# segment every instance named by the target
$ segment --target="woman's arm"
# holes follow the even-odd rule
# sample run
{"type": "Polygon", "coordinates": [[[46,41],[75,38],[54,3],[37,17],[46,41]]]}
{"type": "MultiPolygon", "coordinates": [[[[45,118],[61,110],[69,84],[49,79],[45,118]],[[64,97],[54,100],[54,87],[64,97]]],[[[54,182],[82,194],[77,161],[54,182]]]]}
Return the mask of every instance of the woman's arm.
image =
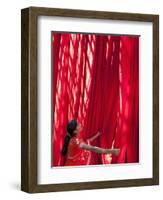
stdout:
{"type": "Polygon", "coordinates": [[[99,133],[98,131],[94,136],[88,139],[86,140],[90,142],[91,142],[101,135],[100,131],[99,133]]]}
{"type": "Polygon", "coordinates": [[[84,143],[80,143],[79,147],[83,149],[91,151],[102,154],[109,154],[109,153],[113,154],[117,156],[118,155],[120,150],[118,149],[106,149],[90,145],[88,145],[84,143]]]}

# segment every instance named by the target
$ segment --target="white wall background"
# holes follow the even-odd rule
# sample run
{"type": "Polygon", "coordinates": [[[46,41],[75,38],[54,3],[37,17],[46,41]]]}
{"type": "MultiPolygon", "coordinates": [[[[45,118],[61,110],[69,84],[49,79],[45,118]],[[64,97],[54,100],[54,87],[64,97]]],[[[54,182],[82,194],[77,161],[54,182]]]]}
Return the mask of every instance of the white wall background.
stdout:
{"type": "MultiPolygon", "coordinates": [[[[0,12],[0,91],[0,165],[0,199],[39,199],[67,199],[87,199],[91,198],[96,199],[115,199],[113,200],[123,199],[127,200],[132,198],[134,200],[140,198],[156,199],[159,200],[163,194],[163,181],[162,170],[160,173],[160,186],[154,186],[138,187],[111,189],[78,191],[36,194],[27,194],[20,191],[20,123],[20,87],[20,76],[21,78],[20,69],[20,56],[21,52],[20,33],[21,28],[20,23],[21,20],[20,13],[21,8],[32,6],[55,7],[65,8],[84,9],[107,11],[132,12],[160,14],[160,35],[161,36],[163,32],[162,22],[163,12],[163,5],[161,5],[161,0],[143,0],[139,1],[125,0],[94,0],[90,1],[86,0],[52,0],[34,0],[29,1],[27,0],[22,0],[12,1],[7,0],[1,1],[0,12]]],[[[161,155],[163,152],[161,131],[163,131],[163,129],[161,117],[163,113],[161,113],[162,109],[161,99],[163,101],[163,95],[160,89],[160,153],[161,155]]],[[[162,38],[160,37],[160,87],[163,82],[163,77],[161,81],[161,75],[163,75],[163,71],[161,68],[163,61],[161,56],[162,46],[161,47],[162,38]]],[[[160,155],[160,169],[163,167],[163,159],[160,155]]]]}

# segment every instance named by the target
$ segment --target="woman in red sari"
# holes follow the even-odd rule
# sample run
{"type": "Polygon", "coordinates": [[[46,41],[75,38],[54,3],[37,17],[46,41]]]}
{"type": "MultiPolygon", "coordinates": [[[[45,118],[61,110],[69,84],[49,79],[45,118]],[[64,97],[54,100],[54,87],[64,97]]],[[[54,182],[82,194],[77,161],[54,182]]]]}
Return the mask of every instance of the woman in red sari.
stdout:
{"type": "Polygon", "coordinates": [[[96,135],[89,139],[88,139],[86,143],[82,138],[79,137],[81,132],[82,128],[80,124],[78,124],[76,120],[73,120],[69,122],[67,126],[67,134],[65,138],[63,147],[62,151],[62,155],[63,155],[66,157],[65,166],[71,166],[84,165],[88,165],[90,164],[91,156],[91,152],[93,152],[101,154],[113,154],[117,156],[118,155],[120,150],[118,149],[106,149],[90,145],[90,142],[97,138],[100,134],[99,131],[96,135]]]}

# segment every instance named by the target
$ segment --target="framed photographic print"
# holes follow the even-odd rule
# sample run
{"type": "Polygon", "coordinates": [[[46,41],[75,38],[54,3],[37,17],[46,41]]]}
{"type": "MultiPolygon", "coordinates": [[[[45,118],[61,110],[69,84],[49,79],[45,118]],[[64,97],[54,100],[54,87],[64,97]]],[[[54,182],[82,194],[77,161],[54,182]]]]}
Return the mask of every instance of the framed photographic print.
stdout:
{"type": "Polygon", "coordinates": [[[21,112],[21,190],[29,193],[92,189],[136,186],[159,185],[159,180],[159,16],[150,14],[126,13],[50,8],[30,7],[21,10],[21,112]]]}

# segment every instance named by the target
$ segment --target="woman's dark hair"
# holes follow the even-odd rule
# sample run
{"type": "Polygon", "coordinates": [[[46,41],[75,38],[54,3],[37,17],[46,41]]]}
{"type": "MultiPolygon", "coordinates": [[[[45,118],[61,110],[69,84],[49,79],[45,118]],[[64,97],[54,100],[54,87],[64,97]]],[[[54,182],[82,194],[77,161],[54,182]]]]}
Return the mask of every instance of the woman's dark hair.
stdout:
{"type": "Polygon", "coordinates": [[[75,129],[76,129],[77,125],[77,121],[76,120],[72,120],[68,123],[67,127],[67,131],[68,135],[67,133],[64,140],[64,142],[62,150],[62,155],[66,155],[67,154],[68,146],[68,145],[70,141],[71,137],[73,137],[75,129]]]}

